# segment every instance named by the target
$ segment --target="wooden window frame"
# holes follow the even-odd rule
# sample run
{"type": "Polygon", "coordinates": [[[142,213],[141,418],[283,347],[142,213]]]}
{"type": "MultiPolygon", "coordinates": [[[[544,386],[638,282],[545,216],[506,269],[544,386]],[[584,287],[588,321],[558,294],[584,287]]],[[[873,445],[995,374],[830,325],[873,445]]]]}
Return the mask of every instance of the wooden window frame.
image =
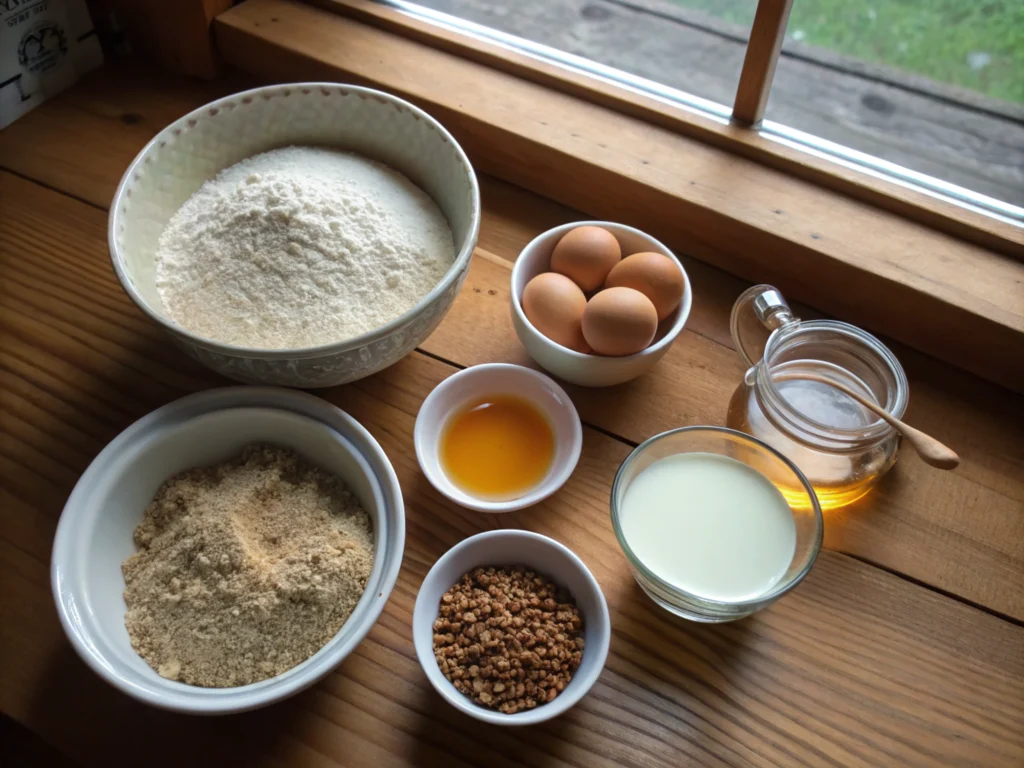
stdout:
{"type": "Polygon", "coordinates": [[[793,0],[759,0],[757,6],[733,105],[732,118],[738,125],[755,126],[760,124],[764,116],[776,67],[780,56],[793,0]]]}
{"type": "Polygon", "coordinates": [[[393,32],[575,96],[606,106],[762,163],[984,247],[1024,260],[1024,227],[930,192],[912,184],[845,163],[837,159],[751,130],[760,126],[793,0],[760,0],[735,98],[730,121],[696,113],[657,98],[528,56],[437,25],[375,0],[299,0],[306,3],[393,32]]]}

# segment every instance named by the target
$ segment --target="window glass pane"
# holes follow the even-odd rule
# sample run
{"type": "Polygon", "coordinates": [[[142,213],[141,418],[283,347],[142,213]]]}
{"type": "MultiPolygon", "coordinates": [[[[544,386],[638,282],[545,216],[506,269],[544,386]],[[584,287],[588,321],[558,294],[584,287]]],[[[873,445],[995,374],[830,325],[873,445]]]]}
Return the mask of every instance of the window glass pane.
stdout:
{"type": "MultiPolygon", "coordinates": [[[[1018,206],[1024,205],[1024,2],[1020,0],[795,0],[765,118],[1018,206]]],[[[735,3],[685,0],[705,7],[718,6],[724,15],[734,5],[756,6],[754,0],[735,3]]]]}
{"type": "MultiPolygon", "coordinates": [[[[597,62],[732,108],[753,15],[722,19],[706,11],[716,3],[694,4],[669,0],[416,0],[417,4],[597,62]]],[[[737,3],[751,8],[751,3],[737,3]]]]}
{"type": "MultiPolygon", "coordinates": [[[[906,176],[887,162],[935,178],[938,182],[920,181],[929,188],[1013,217],[1021,215],[1005,206],[971,199],[972,192],[1024,207],[1024,0],[795,0],[767,108],[765,131],[888,173],[906,176]],[[943,187],[944,183],[967,189],[966,195],[943,187]]],[[[731,109],[758,0],[418,0],[417,5],[556,49],[716,103],[722,116],[731,109]]],[[[406,7],[406,0],[381,0],[406,7]]]]}

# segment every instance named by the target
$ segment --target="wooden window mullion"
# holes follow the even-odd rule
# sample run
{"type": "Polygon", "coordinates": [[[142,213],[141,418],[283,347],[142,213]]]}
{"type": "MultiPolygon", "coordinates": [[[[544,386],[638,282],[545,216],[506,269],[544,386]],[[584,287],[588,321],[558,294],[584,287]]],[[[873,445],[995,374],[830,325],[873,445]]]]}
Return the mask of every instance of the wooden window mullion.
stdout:
{"type": "Polygon", "coordinates": [[[735,123],[747,126],[756,126],[762,120],[783,41],[793,0],[760,0],[756,10],[735,99],[732,118],[735,123]]]}

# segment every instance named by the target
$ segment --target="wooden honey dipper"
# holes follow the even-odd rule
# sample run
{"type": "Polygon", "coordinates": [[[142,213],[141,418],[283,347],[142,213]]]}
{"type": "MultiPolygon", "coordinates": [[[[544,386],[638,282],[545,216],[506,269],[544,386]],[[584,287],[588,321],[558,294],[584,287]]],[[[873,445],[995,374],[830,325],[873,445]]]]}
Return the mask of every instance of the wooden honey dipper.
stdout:
{"type": "Polygon", "coordinates": [[[954,451],[933,437],[907,424],[894,416],[877,404],[844,385],[823,376],[807,373],[787,373],[778,377],[779,380],[800,379],[818,382],[840,391],[874,413],[903,435],[923,460],[931,466],[945,470],[950,470],[959,466],[959,457],[954,451]]]}

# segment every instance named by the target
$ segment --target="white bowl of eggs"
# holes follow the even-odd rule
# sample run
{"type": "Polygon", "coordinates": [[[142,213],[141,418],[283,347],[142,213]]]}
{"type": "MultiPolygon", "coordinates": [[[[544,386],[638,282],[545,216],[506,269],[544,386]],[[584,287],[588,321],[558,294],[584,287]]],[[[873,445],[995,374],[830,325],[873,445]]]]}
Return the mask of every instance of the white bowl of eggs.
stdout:
{"type": "Polygon", "coordinates": [[[688,275],[671,250],[654,238],[632,227],[611,222],[585,221],[558,226],[537,236],[519,253],[511,276],[511,312],[516,334],[532,358],[544,368],[565,381],[584,386],[601,387],[623,383],[646,373],[661,359],[684,328],[691,309],[692,292],[688,275]]]}

